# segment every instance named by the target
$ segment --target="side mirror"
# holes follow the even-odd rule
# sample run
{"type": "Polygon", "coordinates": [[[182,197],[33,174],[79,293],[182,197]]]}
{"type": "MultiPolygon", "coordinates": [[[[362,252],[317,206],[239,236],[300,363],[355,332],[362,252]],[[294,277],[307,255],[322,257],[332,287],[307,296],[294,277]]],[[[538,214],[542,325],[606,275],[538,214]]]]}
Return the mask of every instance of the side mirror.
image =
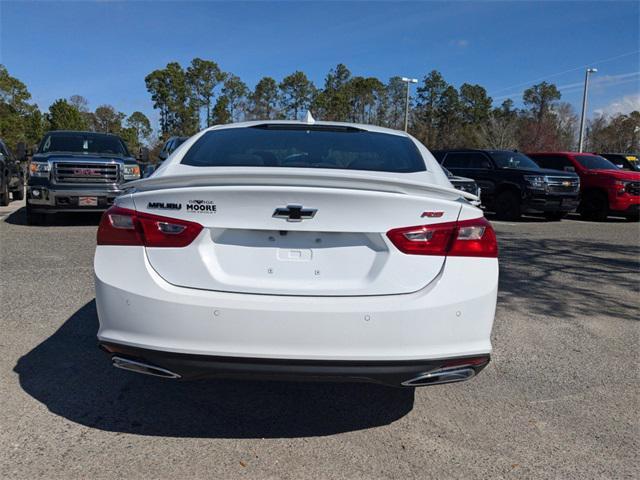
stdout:
{"type": "Polygon", "coordinates": [[[139,153],[138,157],[138,161],[145,163],[149,163],[149,149],[145,147],[141,147],[139,153]]]}
{"type": "Polygon", "coordinates": [[[16,153],[16,158],[18,161],[22,161],[27,159],[27,150],[26,143],[24,142],[20,142],[17,144],[16,153]]]}
{"type": "Polygon", "coordinates": [[[168,157],[166,151],[161,151],[159,154],[159,159],[162,161],[166,160],[168,157]]]}
{"type": "Polygon", "coordinates": [[[481,168],[486,169],[491,169],[492,167],[490,162],[486,160],[483,160],[481,163],[481,168]]]}

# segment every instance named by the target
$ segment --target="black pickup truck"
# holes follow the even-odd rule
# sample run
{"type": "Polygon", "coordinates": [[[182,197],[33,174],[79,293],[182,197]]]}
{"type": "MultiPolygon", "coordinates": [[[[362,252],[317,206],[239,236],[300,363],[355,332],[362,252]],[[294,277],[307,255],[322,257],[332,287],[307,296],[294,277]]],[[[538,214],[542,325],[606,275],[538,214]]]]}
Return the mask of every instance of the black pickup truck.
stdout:
{"type": "Polygon", "coordinates": [[[550,220],[559,220],[577,208],[579,201],[580,180],[576,173],[542,169],[530,158],[520,152],[504,150],[478,150],[445,150],[432,152],[441,164],[454,174],[475,179],[482,192],[482,202],[488,210],[495,212],[497,217],[504,220],[516,220],[524,213],[540,213],[550,220]]]}
{"type": "Polygon", "coordinates": [[[101,133],[74,131],[53,131],[46,134],[30,161],[26,203],[27,219],[28,224],[47,224],[47,215],[60,212],[85,212],[106,210],[121,192],[124,182],[140,179],[140,167],[136,159],[131,156],[124,141],[116,135],[101,133]]]}

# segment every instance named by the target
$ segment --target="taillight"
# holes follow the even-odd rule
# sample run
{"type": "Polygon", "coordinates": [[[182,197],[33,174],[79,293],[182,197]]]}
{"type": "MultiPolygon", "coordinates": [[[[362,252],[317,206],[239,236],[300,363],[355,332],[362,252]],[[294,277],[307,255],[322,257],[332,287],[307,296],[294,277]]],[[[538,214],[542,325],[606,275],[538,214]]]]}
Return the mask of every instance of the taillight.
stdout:
{"type": "Polygon", "coordinates": [[[476,219],[420,226],[406,227],[391,230],[386,234],[393,244],[403,253],[418,255],[456,256],[481,257],[497,257],[498,251],[495,233],[491,225],[483,216],[476,219]]]}
{"type": "Polygon", "coordinates": [[[184,247],[192,243],[204,227],[197,223],[140,212],[113,206],[103,214],[97,233],[97,245],[136,245],[150,247],[184,247]]]}

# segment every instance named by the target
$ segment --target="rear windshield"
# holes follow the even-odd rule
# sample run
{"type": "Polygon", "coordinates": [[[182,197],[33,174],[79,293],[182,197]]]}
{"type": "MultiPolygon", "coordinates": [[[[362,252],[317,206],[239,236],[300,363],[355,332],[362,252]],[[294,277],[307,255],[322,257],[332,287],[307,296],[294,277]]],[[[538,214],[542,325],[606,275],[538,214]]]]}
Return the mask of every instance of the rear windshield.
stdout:
{"type": "Polygon", "coordinates": [[[182,160],[182,164],[194,166],[224,166],[321,168],[377,171],[388,172],[416,172],[426,170],[424,162],[419,151],[409,138],[396,135],[370,132],[348,127],[338,128],[280,125],[272,125],[246,128],[232,128],[207,132],[191,147],[182,160]]]}
{"type": "Polygon", "coordinates": [[[43,140],[40,146],[39,153],[59,152],[72,153],[91,153],[96,154],[119,155],[129,155],[123,142],[117,137],[109,135],[103,135],[87,133],[65,133],[47,135],[43,140]]]}
{"type": "Polygon", "coordinates": [[[586,169],[597,169],[614,170],[618,170],[619,168],[608,160],[600,156],[594,155],[576,155],[575,157],[578,162],[586,169]]]}

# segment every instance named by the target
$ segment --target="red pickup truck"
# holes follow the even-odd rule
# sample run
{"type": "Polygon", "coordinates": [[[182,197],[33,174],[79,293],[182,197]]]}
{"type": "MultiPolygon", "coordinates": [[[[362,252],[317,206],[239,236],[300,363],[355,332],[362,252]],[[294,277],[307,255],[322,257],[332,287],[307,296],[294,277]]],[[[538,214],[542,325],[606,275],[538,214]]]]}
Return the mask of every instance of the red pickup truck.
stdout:
{"type": "Polygon", "coordinates": [[[581,184],[581,200],[578,210],[585,219],[604,221],[608,215],[623,216],[636,221],[640,218],[640,172],[622,170],[606,159],[598,155],[588,153],[566,152],[541,152],[526,154],[543,168],[567,171],[574,171],[579,175],[581,184]]]}

